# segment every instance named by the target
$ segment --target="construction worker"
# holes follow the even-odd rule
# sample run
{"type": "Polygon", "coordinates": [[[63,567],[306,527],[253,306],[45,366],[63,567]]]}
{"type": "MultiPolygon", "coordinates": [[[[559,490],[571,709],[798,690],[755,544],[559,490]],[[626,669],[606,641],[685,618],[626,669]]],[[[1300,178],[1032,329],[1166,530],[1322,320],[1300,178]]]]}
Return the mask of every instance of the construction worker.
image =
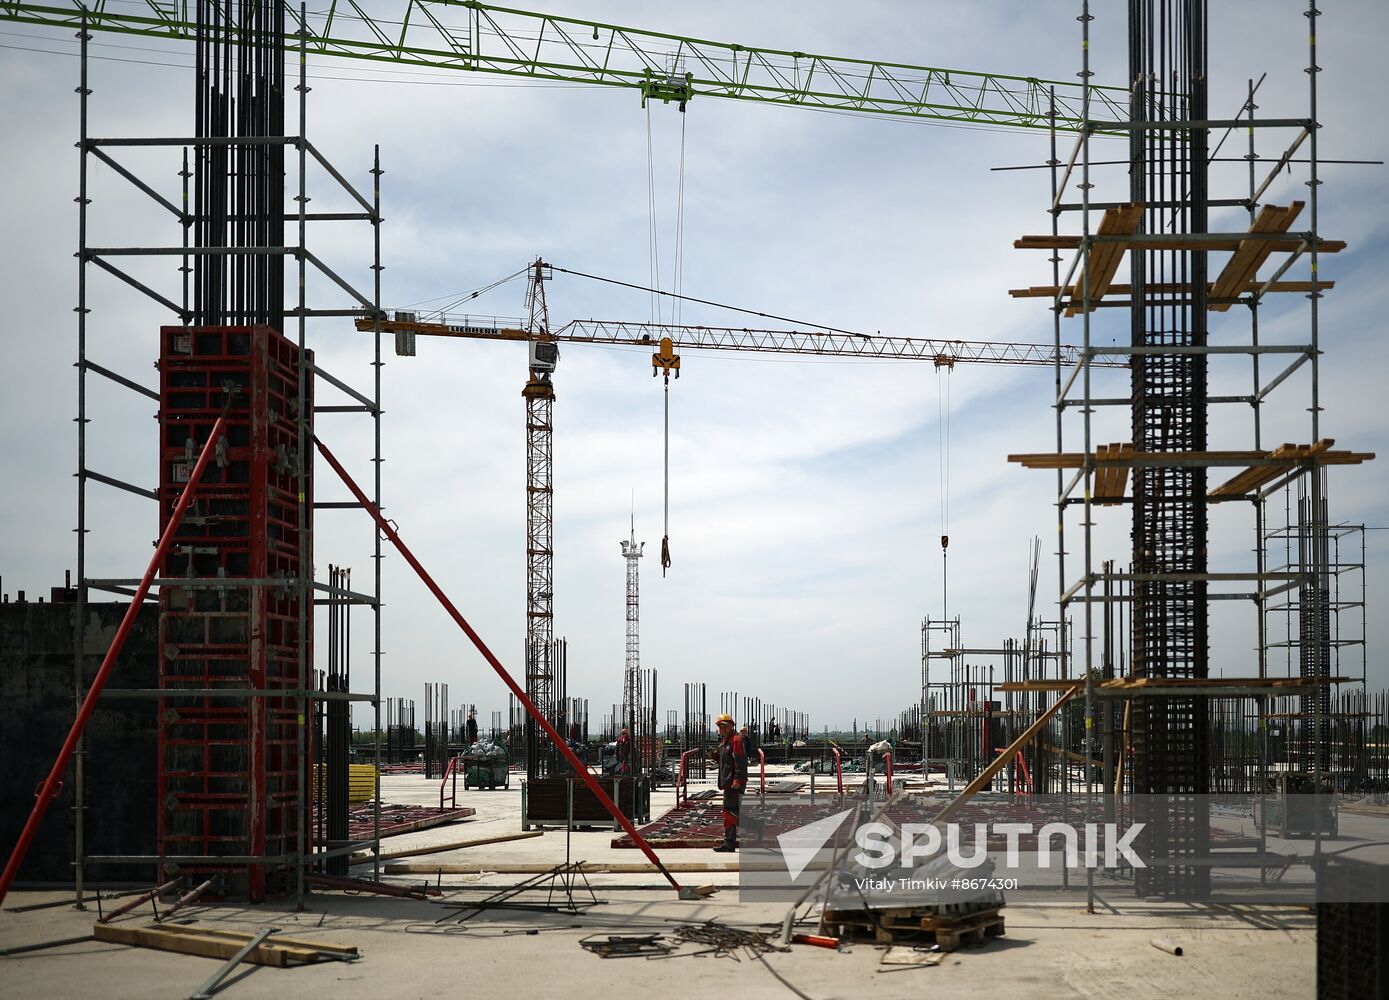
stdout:
{"type": "Polygon", "coordinates": [[[741,799],[747,782],[747,759],[742,737],[737,731],[732,715],[725,713],[718,717],[716,724],[720,738],[719,751],[718,787],[723,793],[723,812],[724,842],[712,849],[717,852],[735,852],[737,848],[737,832],[741,799]]]}
{"type": "Polygon", "coordinates": [[[470,709],[467,718],[465,726],[466,741],[469,747],[478,742],[478,726],[475,710],[470,709]]]}
{"type": "Polygon", "coordinates": [[[628,730],[625,726],[621,731],[615,746],[615,774],[620,776],[631,775],[631,753],[632,747],[628,730]]]}

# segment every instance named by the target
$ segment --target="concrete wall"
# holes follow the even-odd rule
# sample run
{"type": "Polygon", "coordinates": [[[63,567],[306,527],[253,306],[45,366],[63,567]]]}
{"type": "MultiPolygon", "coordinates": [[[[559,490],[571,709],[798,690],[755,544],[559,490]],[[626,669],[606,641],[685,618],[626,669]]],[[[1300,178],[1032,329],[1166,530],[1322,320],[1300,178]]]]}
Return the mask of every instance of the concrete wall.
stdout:
{"type": "MultiPolygon", "coordinates": [[[[33,805],[34,794],[51,767],[74,716],[73,671],[76,606],[70,603],[0,603],[0,804],[0,848],[7,858],[33,805]]],[[[116,700],[103,697],[87,729],[85,846],[88,854],[153,854],[155,850],[156,798],[156,701],[116,700]]],[[[73,767],[69,767],[61,794],[50,806],[42,827],[19,873],[19,882],[71,883],[74,872],[73,767]]],[[[141,611],[107,688],[157,688],[158,608],[147,604],[141,611]]],[[[87,605],[86,683],[90,683],[128,605],[106,602],[87,605]]],[[[148,883],[155,874],[150,867],[138,865],[90,866],[88,879],[148,883]]]]}

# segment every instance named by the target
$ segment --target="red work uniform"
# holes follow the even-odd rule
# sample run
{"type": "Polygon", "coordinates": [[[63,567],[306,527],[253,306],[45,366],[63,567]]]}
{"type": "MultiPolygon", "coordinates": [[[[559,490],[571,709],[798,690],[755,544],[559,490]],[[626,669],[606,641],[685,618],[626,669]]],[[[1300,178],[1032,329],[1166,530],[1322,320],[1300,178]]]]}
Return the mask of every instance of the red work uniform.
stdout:
{"type": "Polygon", "coordinates": [[[718,775],[718,787],[723,793],[723,805],[724,849],[729,850],[737,848],[737,830],[741,800],[748,778],[746,750],[740,733],[733,731],[721,740],[718,775]]]}

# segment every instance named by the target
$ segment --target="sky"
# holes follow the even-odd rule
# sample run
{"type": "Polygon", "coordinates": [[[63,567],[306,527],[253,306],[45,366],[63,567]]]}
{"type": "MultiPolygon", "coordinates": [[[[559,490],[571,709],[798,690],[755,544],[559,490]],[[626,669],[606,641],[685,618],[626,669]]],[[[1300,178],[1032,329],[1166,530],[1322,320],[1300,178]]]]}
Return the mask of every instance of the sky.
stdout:
{"type": "MultiPolygon", "coordinates": [[[[1043,540],[1036,614],[1055,617],[1057,592],[1080,576],[1079,515],[1069,515],[1067,569],[1057,573],[1054,476],[1008,464],[1006,455],[1055,448],[1050,369],[959,365],[947,378],[926,365],[688,351],[670,393],[670,572],[661,576],[663,395],[643,349],[567,346],[554,382],[555,635],[569,639],[569,694],[588,698],[594,722],[620,697],[625,635],[623,541],[632,515],[647,547],[641,566],[641,664],[659,670],[659,715],[680,707],[683,683],[705,682],[712,707],[727,690],[809,714],[815,730],[892,717],[919,698],[922,617],[960,616],[965,645],[993,648],[1025,627],[1032,540],[1043,540]],[[938,538],[950,535],[947,584],[938,538]]],[[[1040,164],[1048,155],[1046,134],[935,125],[696,98],[682,118],[672,105],[643,110],[635,92],[363,65],[312,59],[308,136],[363,191],[376,144],[382,164],[384,303],[433,308],[544,258],[557,266],[646,285],[650,278],[648,178],[654,177],[661,287],[671,286],[682,130],[684,148],[683,291],[697,297],[859,332],[978,340],[1048,342],[1052,320],[1043,300],[1011,300],[1006,289],[1050,282],[1046,253],[1012,249],[1015,237],[1049,231],[1047,172],[994,168],[1040,164]]],[[[75,374],[77,58],[68,32],[0,22],[0,89],[21,99],[0,100],[0,179],[7,198],[0,265],[7,316],[0,379],[0,590],[45,593],[75,564],[75,374]]],[[[420,339],[416,358],[388,356],[383,372],[384,506],[409,545],[516,677],[520,675],[525,622],[524,349],[514,344],[420,339]]],[[[802,2],[663,4],[548,2],[546,11],[700,37],[829,54],[1070,80],[1081,67],[1076,4],[918,4],[802,2]]],[[[1322,264],[1337,285],[1320,304],[1322,434],[1349,449],[1387,453],[1383,374],[1389,367],[1382,275],[1389,264],[1389,189],[1384,166],[1324,165],[1319,228],[1350,247],[1322,264]]],[[[424,682],[447,682],[452,706],[475,703],[483,719],[506,706],[506,691],[398,556],[389,552],[383,564],[382,695],[422,700],[424,682]]],[[[1318,28],[1321,157],[1379,161],[1389,150],[1380,96],[1389,86],[1389,7],[1366,0],[1328,6],[1318,28]]],[[[1233,116],[1256,78],[1260,115],[1301,118],[1307,111],[1306,22],[1298,3],[1249,1],[1211,6],[1211,114],[1233,116]]],[[[191,58],[185,46],[99,34],[91,49],[92,135],[192,134],[191,58]]],[[[162,309],[95,269],[89,273],[91,358],[150,385],[162,309]]],[[[91,469],[151,486],[157,473],[152,402],[89,379],[91,469]]],[[[93,485],[90,494],[89,577],[138,576],[158,528],[150,502],[93,485]]],[[[179,229],[107,167],[92,171],[92,244],[177,244],[179,229]]],[[[651,296],[558,273],[546,288],[552,318],[651,319],[651,296]]],[[[1384,460],[1330,472],[1331,520],[1389,527],[1389,475],[1384,460]]],[[[1367,633],[1371,689],[1385,686],[1386,532],[1366,533],[1367,623],[1347,612],[1346,634],[1367,633]]],[[[1217,601],[1211,614],[1211,673],[1253,676],[1256,640],[1253,604],[1217,601]]],[[[351,566],[356,588],[370,581],[371,526],[359,511],[319,512],[316,563],[351,566]]],[[[358,385],[369,383],[370,342],[346,321],[318,321],[309,332],[321,366],[358,385]]],[[[1256,536],[1249,504],[1212,509],[1210,569],[1249,570],[1256,536]]],[[[1310,440],[1307,367],[1281,385],[1264,412],[1264,443],[1310,440]]],[[[1127,70],[1122,4],[1096,4],[1091,49],[1097,81],[1121,86],[1127,70]]],[[[369,287],[370,232],[327,222],[309,243],[360,287],[369,287]]],[[[370,476],[370,423],[359,414],[322,416],[318,431],[360,480],[370,476]]],[[[1307,343],[1308,300],[1287,295],[1260,311],[1264,342],[1307,343]]],[[[1127,508],[1096,513],[1094,559],[1128,560],[1127,508]]],[[[170,197],[179,192],[175,154],[134,150],[121,159],[170,197]]],[[[1225,406],[1212,415],[1211,447],[1251,447],[1249,410],[1225,406]]],[[[468,303],[475,314],[521,316],[524,285],[516,279],[468,303]]],[[[1247,392],[1248,360],[1212,362],[1212,392],[1247,392]]],[[[370,686],[370,623],[364,610],[354,614],[354,678],[370,686]]],[[[1307,197],[1306,173],[1295,166],[1267,190],[1273,205],[1307,197]]],[[[1248,168],[1241,161],[1214,168],[1215,196],[1244,195],[1248,168]]],[[[1214,341],[1248,338],[1247,310],[1212,315],[1214,341]]],[[[747,326],[742,315],[686,303],[683,322],[747,326]]],[[[1124,411],[1097,415],[1095,441],[1128,441],[1124,411]]],[[[1091,328],[1098,344],[1127,337],[1118,315],[1101,310],[1091,328]]],[[[172,292],[176,265],[166,260],[131,269],[172,292]]],[[[1096,199],[1123,197],[1123,173],[1097,171],[1096,199]]],[[[317,211],[342,206],[320,174],[310,176],[317,211]]],[[[1239,209],[1213,211],[1212,228],[1244,229],[1239,209]]],[[[1291,134],[1265,133],[1260,156],[1276,157],[1291,134]]],[[[347,304],[321,281],[309,293],[318,306],[347,304]]],[[[319,497],[345,496],[319,468],[319,497]]],[[[1234,134],[1223,155],[1243,156],[1245,136],[1234,134]]],[[[1095,380],[1124,392],[1124,372],[1095,380]]]]}

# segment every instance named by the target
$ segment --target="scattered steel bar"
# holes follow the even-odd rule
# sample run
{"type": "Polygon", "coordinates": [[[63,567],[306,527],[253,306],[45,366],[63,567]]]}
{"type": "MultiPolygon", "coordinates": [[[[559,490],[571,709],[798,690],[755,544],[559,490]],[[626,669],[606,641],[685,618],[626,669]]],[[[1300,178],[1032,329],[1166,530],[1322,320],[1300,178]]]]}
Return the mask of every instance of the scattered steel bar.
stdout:
{"type": "Polygon", "coordinates": [[[211,1000],[212,995],[221,983],[245,958],[259,947],[269,936],[278,932],[279,928],[264,928],[253,937],[219,969],[196,991],[190,996],[190,1000],[211,1000]]]}

